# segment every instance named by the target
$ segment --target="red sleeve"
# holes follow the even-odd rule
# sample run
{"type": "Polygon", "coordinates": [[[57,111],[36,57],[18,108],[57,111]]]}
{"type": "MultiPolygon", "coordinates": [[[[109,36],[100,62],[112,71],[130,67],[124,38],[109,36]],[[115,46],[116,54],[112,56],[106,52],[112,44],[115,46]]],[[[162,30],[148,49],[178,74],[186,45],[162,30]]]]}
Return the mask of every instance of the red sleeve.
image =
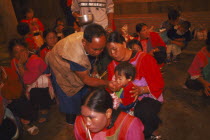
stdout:
{"type": "Polygon", "coordinates": [[[43,33],[44,29],[44,26],[41,21],[37,18],[38,26],[39,24],[39,28],[43,33]]]}
{"type": "Polygon", "coordinates": [[[202,69],[205,65],[205,62],[208,61],[205,55],[200,51],[201,52],[198,52],[194,59],[193,60],[193,61],[189,69],[188,68],[188,73],[192,76],[200,76],[202,75],[201,71],[202,73],[202,69]]]}
{"type": "Polygon", "coordinates": [[[133,103],[135,98],[130,96],[131,97],[127,97],[121,98],[122,104],[126,106],[132,103],[133,103]]]}
{"type": "Polygon", "coordinates": [[[26,69],[24,73],[23,78],[25,84],[31,84],[36,81],[39,76],[42,75],[45,70],[46,70],[47,66],[46,64],[40,57],[36,56],[30,56],[34,58],[29,58],[29,59],[26,65],[26,69]]]}
{"type": "Polygon", "coordinates": [[[40,52],[40,56],[45,62],[45,58],[46,54],[51,50],[49,50],[46,48],[45,48],[41,50],[40,52]]]}
{"type": "Polygon", "coordinates": [[[134,95],[129,92],[133,89],[131,88],[135,85],[131,82],[129,82],[127,86],[123,89],[123,97],[125,98],[121,98],[123,106],[124,105],[128,105],[132,103],[133,103],[133,102],[135,98],[136,97],[132,97],[130,96],[134,95]]]}
{"type": "Polygon", "coordinates": [[[150,32],[150,34],[152,42],[152,47],[157,47],[161,46],[166,47],[166,45],[158,33],[154,32],[150,32]]]}
{"type": "Polygon", "coordinates": [[[164,87],[164,81],[161,73],[156,61],[153,57],[148,54],[146,54],[142,59],[140,67],[140,74],[145,78],[151,93],[151,94],[157,98],[160,96],[163,91],[164,87]]]}

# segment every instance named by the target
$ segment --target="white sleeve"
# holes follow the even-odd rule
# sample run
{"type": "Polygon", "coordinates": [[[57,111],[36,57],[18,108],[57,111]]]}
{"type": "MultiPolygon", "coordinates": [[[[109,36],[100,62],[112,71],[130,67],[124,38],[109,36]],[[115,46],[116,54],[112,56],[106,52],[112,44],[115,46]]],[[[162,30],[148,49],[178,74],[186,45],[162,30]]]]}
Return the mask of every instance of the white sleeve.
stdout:
{"type": "Polygon", "coordinates": [[[80,13],[80,7],[78,3],[78,0],[72,0],[71,10],[73,12],[71,13],[78,12],[80,13]]]}

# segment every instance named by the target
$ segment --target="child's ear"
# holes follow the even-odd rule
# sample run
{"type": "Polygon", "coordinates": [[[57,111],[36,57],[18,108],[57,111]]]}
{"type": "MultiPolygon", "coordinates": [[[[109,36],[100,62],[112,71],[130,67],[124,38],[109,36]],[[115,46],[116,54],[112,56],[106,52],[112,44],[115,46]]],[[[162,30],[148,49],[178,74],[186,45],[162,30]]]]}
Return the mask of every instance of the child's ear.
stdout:
{"type": "Polygon", "coordinates": [[[108,110],[107,108],[106,115],[107,119],[110,119],[112,114],[112,109],[110,107],[108,110]]]}
{"type": "Polygon", "coordinates": [[[128,80],[129,81],[133,80],[132,79],[131,75],[128,80]]]}

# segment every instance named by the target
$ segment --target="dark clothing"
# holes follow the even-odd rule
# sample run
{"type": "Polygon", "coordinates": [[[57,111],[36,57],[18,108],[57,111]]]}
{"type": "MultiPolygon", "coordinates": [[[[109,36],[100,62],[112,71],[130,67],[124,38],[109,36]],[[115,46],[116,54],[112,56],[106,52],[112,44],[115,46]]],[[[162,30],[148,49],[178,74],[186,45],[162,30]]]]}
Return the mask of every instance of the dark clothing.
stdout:
{"type": "Polygon", "coordinates": [[[0,139],[3,140],[11,140],[15,134],[17,129],[17,128],[14,122],[10,119],[6,117],[3,121],[1,125],[0,126],[0,139]]]}
{"type": "Polygon", "coordinates": [[[25,96],[22,96],[18,99],[16,99],[12,100],[12,104],[11,102],[7,107],[15,114],[13,115],[20,117],[18,118],[22,118],[26,120],[33,121],[37,120],[38,116],[38,111],[34,109],[33,108],[32,104],[31,103],[25,96]]]}
{"type": "Polygon", "coordinates": [[[52,100],[50,98],[49,91],[48,93],[49,89],[47,88],[32,88],[30,92],[30,100],[34,109],[42,110],[47,109],[49,109],[51,104],[52,104],[52,100]]]}
{"type": "Polygon", "coordinates": [[[186,43],[192,40],[192,36],[190,31],[189,30],[185,33],[182,35],[177,34],[177,30],[173,28],[172,27],[169,31],[168,29],[167,36],[172,40],[179,39],[180,38],[184,38],[185,39],[185,43],[186,43]]]}
{"type": "Polygon", "coordinates": [[[134,116],[139,117],[142,122],[144,125],[144,134],[146,138],[151,136],[152,134],[158,127],[161,122],[160,117],[159,119],[158,114],[160,111],[161,107],[161,103],[158,101],[151,98],[146,97],[142,99],[143,100],[137,102],[134,109],[134,116]]]}

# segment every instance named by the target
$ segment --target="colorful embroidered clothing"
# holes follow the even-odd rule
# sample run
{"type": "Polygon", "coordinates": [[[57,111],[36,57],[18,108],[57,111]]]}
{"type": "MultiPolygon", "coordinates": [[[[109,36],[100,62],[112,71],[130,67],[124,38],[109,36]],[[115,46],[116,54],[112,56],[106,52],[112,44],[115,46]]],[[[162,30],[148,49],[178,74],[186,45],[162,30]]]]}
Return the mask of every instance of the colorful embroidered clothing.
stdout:
{"type": "MultiPolygon", "coordinates": [[[[156,60],[150,55],[143,52],[137,52],[135,56],[129,60],[129,64],[130,63],[136,67],[136,75],[135,79],[133,83],[138,86],[147,86],[147,84],[151,94],[144,94],[141,96],[148,96],[151,98],[153,98],[161,102],[163,101],[162,93],[163,91],[164,86],[164,82],[158,66],[156,60]],[[147,83],[142,82],[139,82],[143,79],[141,78],[145,78],[146,82],[147,83]]],[[[114,71],[115,67],[120,63],[114,60],[108,65],[108,80],[110,80],[110,81],[114,79],[114,71]]]]}
{"type": "Polygon", "coordinates": [[[76,121],[74,127],[74,133],[77,140],[144,140],[144,136],[143,131],[144,127],[141,121],[137,118],[129,115],[129,114],[122,112],[121,112],[115,122],[113,127],[109,129],[105,129],[97,133],[91,133],[87,127],[86,126],[82,116],[78,116],[76,119],[76,121]],[[88,134],[89,132],[89,136],[88,134]]]}
{"type": "MultiPolygon", "coordinates": [[[[31,55],[28,59],[28,60],[25,65],[25,71],[23,76],[23,80],[24,84],[31,84],[37,80],[39,76],[43,74],[43,72],[47,69],[47,65],[46,64],[41,58],[36,55],[31,55]]],[[[17,71],[18,71],[17,68],[16,63],[17,65],[18,61],[17,59],[13,59],[11,63],[11,66],[17,71]]]]}
{"type": "Polygon", "coordinates": [[[48,52],[51,51],[51,50],[46,47],[40,51],[40,56],[45,62],[45,57],[48,52]]]}
{"type": "Polygon", "coordinates": [[[147,39],[142,39],[141,41],[139,37],[135,38],[136,39],[140,41],[142,45],[143,49],[143,51],[148,53],[149,52],[153,49],[157,47],[164,46],[162,47],[166,47],[166,45],[158,33],[154,32],[150,32],[150,37],[147,39]]]}

